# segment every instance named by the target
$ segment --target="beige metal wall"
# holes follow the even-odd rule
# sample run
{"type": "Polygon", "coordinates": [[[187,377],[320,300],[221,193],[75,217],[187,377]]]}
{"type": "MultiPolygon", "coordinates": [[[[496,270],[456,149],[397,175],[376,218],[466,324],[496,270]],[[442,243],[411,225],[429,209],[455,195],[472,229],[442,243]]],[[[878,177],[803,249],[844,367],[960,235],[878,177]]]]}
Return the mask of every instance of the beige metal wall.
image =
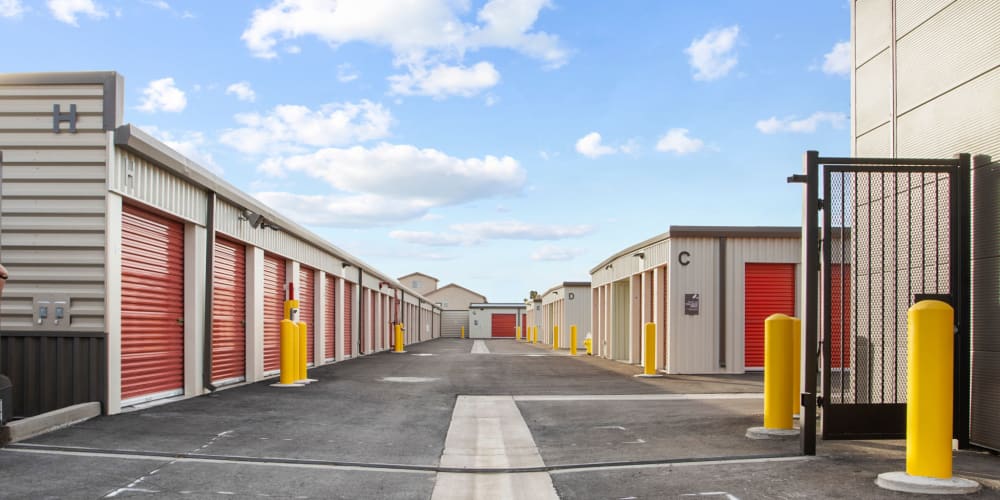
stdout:
{"type": "Polygon", "coordinates": [[[578,330],[577,344],[578,348],[584,348],[584,341],[588,333],[592,333],[591,322],[591,291],[589,286],[574,286],[564,288],[566,298],[563,303],[565,320],[567,327],[567,339],[568,341],[569,326],[576,325],[578,330]],[[572,292],[574,298],[569,298],[572,292]]]}
{"type": "Polygon", "coordinates": [[[720,371],[717,361],[719,342],[718,335],[717,290],[719,266],[718,238],[686,238],[673,240],[671,246],[672,262],[677,262],[679,253],[686,251],[690,254],[689,264],[672,266],[668,279],[669,294],[668,322],[672,332],[668,340],[669,365],[674,373],[708,373],[720,371]],[[685,314],[685,294],[699,294],[700,312],[697,316],[685,314]]]}
{"type": "Polygon", "coordinates": [[[479,303],[484,301],[484,297],[469,292],[460,288],[446,286],[424,295],[427,299],[436,304],[440,303],[444,309],[468,309],[470,303],[479,303]]]}
{"type": "Polygon", "coordinates": [[[106,180],[109,134],[121,112],[107,106],[106,98],[112,98],[119,79],[114,74],[91,74],[79,80],[91,82],[70,85],[62,82],[28,83],[32,78],[0,76],[0,151],[3,155],[2,182],[0,194],[0,258],[13,276],[4,291],[4,303],[0,315],[0,328],[6,331],[28,331],[46,329],[36,324],[34,299],[69,297],[70,330],[80,332],[105,332],[105,246],[106,180]],[[68,113],[72,104],[77,108],[76,134],[68,132],[68,123],[61,123],[61,133],[53,133],[53,104],[59,104],[61,113],[68,113]]]}
{"type": "Polygon", "coordinates": [[[855,155],[947,158],[959,153],[991,156],[995,162],[978,161],[973,172],[974,210],[972,323],[973,327],[972,440],[978,444],[1000,450],[1000,406],[1000,391],[994,381],[1000,369],[1000,349],[993,333],[998,310],[995,288],[1000,273],[1000,249],[982,240],[994,241],[997,224],[996,200],[1000,197],[995,180],[1000,147],[1000,3],[994,0],[860,0],[853,2],[852,35],[854,45],[852,121],[855,155]]]}

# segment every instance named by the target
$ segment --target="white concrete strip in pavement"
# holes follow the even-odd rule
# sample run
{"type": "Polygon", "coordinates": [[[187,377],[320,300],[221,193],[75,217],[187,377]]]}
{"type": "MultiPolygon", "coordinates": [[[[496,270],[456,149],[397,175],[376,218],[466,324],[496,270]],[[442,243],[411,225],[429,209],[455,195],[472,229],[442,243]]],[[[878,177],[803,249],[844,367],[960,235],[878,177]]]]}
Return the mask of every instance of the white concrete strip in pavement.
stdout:
{"type": "Polygon", "coordinates": [[[470,354],[489,354],[490,352],[486,345],[486,343],[482,340],[475,340],[470,354]]]}
{"type": "MultiPolygon", "coordinates": [[[[513,398],[509,396],[458,396],[440,463],[441,467],[470,468],[494,468],[543,467],[544,463],[528,428],[513,398]]],[[[548,473],[505,473],[483,474],[438,473],[432,500],[473,499],[558,499],[557,495],[548,473]]]]}
{"type": "Polygon", "coordinates": [[[705,393],[703,394],[637,394],[615,395],[527,395],[513,396],[514,401],[531,402],[558,401],[672,401],[695,400],[738,400],[763,399],[763,393],[705,393]]]}

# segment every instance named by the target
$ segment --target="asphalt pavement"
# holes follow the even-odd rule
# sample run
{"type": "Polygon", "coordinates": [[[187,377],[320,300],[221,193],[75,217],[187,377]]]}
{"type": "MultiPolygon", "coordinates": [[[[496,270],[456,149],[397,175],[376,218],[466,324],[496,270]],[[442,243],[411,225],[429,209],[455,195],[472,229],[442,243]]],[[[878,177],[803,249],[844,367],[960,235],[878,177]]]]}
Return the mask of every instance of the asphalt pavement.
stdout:
{"type": "MultiPolygon", "coordinates": [[[[905,449],[901,441],[819,442],[817,457],[799,456],[797,440],[756,441],[745,438],[746,428],[763,424],[762,375],[669,376],[658,379],[635,379],[638,367],[584,356],[571,357],[542,346],[506,340],[473,340],[441,339],[407,347],[406,354],[381,353],[309,370],[318,382],[302,388],[275,388],[264,382],[227,389],[205,396],[110,416],[103,416],[0,449],[0,498],[91,498],[124,497],[187,498],[543,498],[542,489],[525,494],[518,478],[532,478],[566,499],[687,498],[910,498],[874,485],[877,473],[904,469],[905,449]],[[527,462],[509,458],[535,456],[527,462]]],[[[984,484],[976,498],[1000,498],[1000,458],[983,452],[956,452],[955,472],[984,484]]]]}

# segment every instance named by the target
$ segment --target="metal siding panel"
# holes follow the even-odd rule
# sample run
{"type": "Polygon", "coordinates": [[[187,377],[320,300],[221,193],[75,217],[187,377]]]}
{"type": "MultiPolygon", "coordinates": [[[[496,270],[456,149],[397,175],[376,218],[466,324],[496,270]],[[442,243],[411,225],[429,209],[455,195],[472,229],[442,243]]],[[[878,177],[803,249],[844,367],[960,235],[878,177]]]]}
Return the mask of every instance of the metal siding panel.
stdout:
{"type": "Polygon", "coordinates": [[[974,351],[971,380],[971,388],[973,396],[971,408],[971,417],[970,440],[973,444],[995,450],[1000,451],[1000,386],[997,382],[1000,377],[1000,352],[994,351],[974,351]]]}
{"type": "Polygon", "coordinates": [[[118,148],[115,155],[116,168],[113,169],[113,175],[109,182],[110,188],[121,193],[125,197],[135,199],[175,216],[204,225],[207,217],[207,198],[200,188],[128,151],[118,148]]]}
{"type": "Polygon", "coordinates": [[[899,157],[909,157],[948,158],[959,152],[1000,156],[1000,66],[901,116],[898,121],[899,157]]]}
{"type": "Polygon", "coordinates": [[[76,404],[97,401],[105,403],[106,353],[104,334],[36,334],[29,332],[6,331],[0,338],[0,364],[13,383],[13,408],[7,410],[15,417],[29,417],[76,404]]]}
{"type": "Polygon", "coordinates": [[[753,263],[746,263],[745,268],[745,287],[744,360],[744,368],[764,368],[764,320],[770,315],[779,313],[794,316],[795,312],[795,264],[753,263]]]}
{"type": "Polygon", "coordinates": [[[895,0],[896,8],[897,37],[900,38],[904,37],[912,30],[949,4],[954,4],[957,0],[895,0]]]}
{"type": "Polygon", "coordinates": [[[243,245],[221,238],[216,238],[213,268],[213,292],[212,315],[212,380],[245,379],[246,355],[246,330],[245,326],[246,308],[246,249],[243,245]]]}
{"type": "Polygon", "coordinates": [[[264,301],[263,305],[264,321],[263,349],[264,355],[264,372],[270,372],[280,369],[280,344],[281,337],[280,324],[284,317],[284,309],[286,274],[285,258],[265,252],[264,263],[264,301]]]}
{"type": "Polygon", "coordinates": [[[891,120],[891,54],[887,50],[856,70],[856,91],[855,98],[857,115],[855,119],[856,132],[859,136],[891,120]]]}
{"type": "Polygon", "coordinates": [[[856,26],[855,39],[855,44],[858,64],[863,63],[889,47],[891,39],[891,23],[892,9],[890,0],[857,0],[855,4],[855,22],[856,26]]]}
{"type": "Polygon", "coordinates": [[[344,305],[344,355],[349,357],[353,355],[353,311],[354,289],[354,284],[345,280],[343,283],[344,305]]]}
{"type": "MultiPolygon", "coordinates": [[[[71,98],[82,97],[103,97],[103,86],[99,85],[19,85],[0,85],[0,97],[18,97],[33,96],[36,98],[62,98],[67,97],[71,98]]],[[[48,110],[51,114],[51,103],[48,110]]],[[[51,117],[48,124],[51,128],[51,117]]]]}
{"type": "Polygon", "coordinates": [[[336,334],[336,323],[337,283],[339,279],[331,275],[327,275],[326,279],[325,302],[325,324],[326,328],[324,332],[325,337],[324,348],[324,354],[325,360],[333,360],[336,356],[336,344],[335,340],[336,334]]]}
{"type": "MultiPolygon", "coordinates": [[[[997,67],[1000,63],[1000,5],[995,2],[965,1],[952,4],[908,35],[897,42],[897,82],[906,82],[897,89],[898,113],[902,114],[928,100],[958,86],[969,79],[997,67]]],[[[990,99],[990,95],[982,95],[978,99],[990,99]]],[[[994,94],[992,99],[1000,99],[994,94]]]]}
{"type": "MultiPolygon", "coordinates": [[[[106,135],[103,130],[89,131],[83,131],[79,130],[75,133],[64,132],[59,134],[52,133],[50,120],[50,129],[36,132],[12,131],[5,122],[0,130],[3,135],[4,148],[35,147],[45,148],[58,147],[89,148],[104,151],[106,144],[106,135]]],[[[0,114],[3,106],[0,100],[0,114]]]]}
{"type": "Polygon", "coordinates": [[[58,104],[62,113],[70,112],[70,106],[75,104],[78,114],[85,113],[99,115],[103,114],[103,96],[67,96],[58,99],[46,98],[0,98],[0,113],[28,113],[44,115],[51,117],[53,112],[53,105],[58,104]]]}
{"type": "Polygon", "coordinates": [[[441,336],[457,338],[461,336],[461,328],[464,326],[467,336],[469,332],[468,324],[469,320],[469,313],[465,310],[443,310],[441,318],[441,336]]]}
{"type": "Polygon", "coordinates": [[[856,139],[854,155],[858,157],[876,157],[883,158],[892,156],[891,147],[891,126],[888,122],[864,134],[856,139]]]}
{"type": "Polygon", "coordinates": [[[304,266],[300,266],[299,277],[299,286],[298,293],[300,304],[300,314],[299,319],[307,324],[307,363],[314,363],[315,330],[314,326],[315,310],[315,270],[309,268],[304,266]]]}
{"type": "Polygon", "coordinates": [[[685,266],[674,266],[670,279],[674,288],[670,308],[675,311],[670,323],[674,333],[673,346],[677,355],[677,373],[710,373],[719,371],[717,358],[718,324],[717,304],[718,262],[718,240],[714,238],[673,238],[671,246],[672,262],[676,262],[678,254],[684,250],[690,253],[690,263],[685,266]],[[700,310],[698,315],[684,315],[685,294],[699,293],[700,310]]]}
{"type": "Polygon", "coordinates": [[[184,370],[184,228],[182,223],[129,205],[124,205],[122,215],[122,240],[121,369],[121,396],[123,400],[155,394],[182,391],[184,370]]]}
{"type": "Polygon", "coordinates": [[[104,165],[107,160],[107,149],[45,149],[40,147],[32,149],[13,149],[4,151],[4,160],[6,164],[29,164],[33,163],[56,164],[75,164],[104,165]]]}

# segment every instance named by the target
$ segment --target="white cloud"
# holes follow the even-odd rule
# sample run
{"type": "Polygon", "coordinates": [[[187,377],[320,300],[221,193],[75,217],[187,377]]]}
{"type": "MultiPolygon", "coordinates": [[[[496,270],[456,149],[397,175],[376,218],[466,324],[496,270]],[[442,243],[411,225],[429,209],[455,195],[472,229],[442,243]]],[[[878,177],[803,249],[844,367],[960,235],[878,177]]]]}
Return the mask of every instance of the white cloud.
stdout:
{"type": "Polygon", "coordinates": [[[143,0],[142,3],[146,4],[159,9],[164,10],[171,10],[171,6],[166,1],[162,0],[143,0]]]}
{"type": "Polygon", "coordinates": [[[390,198],[417,200],[429,206],[437,206],[519,192],[524,183],[526,175],[517,160],[510,157],[456,158],[434,149],[420,149],[410,145],[396,145],[383,143],[371,148],[357,146],[345,149],[325,148],[312,153],[284,158],[272,158],[264,162],[259,169],[273,175],[284,175],[288,172],[301,172],[313,178],[324,180],[331,186],[343,192],[376,194],[390,198]]]}
{"type": "Polygon", "coordinates": [[[531,254],[530,258],[535,261],[566,261],[571,260],[583,254],[585,250],[578,248],[568,248],[549,245],[543,245],[537,249],[531,254]]]}
{"type": "Polygon", "coordinates": [[[332,103],[323,105],[317,110],[298,105],[279,105],[266,114],[253,113],[237,114],[234,119],[243,127],[227,130],[221,134],[220,141],[242,152],[251,154],[270,153],[302,152],[304,147],[329,147],[387,137],[394,120],[390,111],[380,104],[363,100],[358,103],[332,103]]]}
{"type": "Polygon", "coordinates": [[[47,5],[54,18],[60,21],[74,26],[78,26],[77,15],[85,15],[93,19],[98,19],[107,17],[107,12],[102,9],[99,4],[91,0],[47,0],[47,5]]]}
{"type": "Polygon", "coordinates": [[[429,70],[421,65],[410,65],[408,74],[394,75],[388,77],[391,94],[428,96],[441,99],[451,95],[470,97],[496,85],[500,79],[500,74],[490,62],[479,62],[471,67],[457,66],[451,66],[439,64],[429,70]]]}
{"type": "Polygon", "coordinates": [[[601,135],[597,132],[591,132],[579,139],[576,143],[576,151],[581,154],[590,158],[597,158],[601,156],[617,153],[617,149],[609,146],[603,145],[601,135]]]}
{"type": "Polygon", "coordinates": [[[491,47],[510,48],[555,66],[563,64],[569,55],[555,36],[531,30],[541,9],[551,6],[549,0],[490,0],[477,12],[477,23],[467,23],[460,18],[470,10],[468,1],[442,0],[415,0],[404,2],[396,0],[275,0],[268,8],[256,9],[241,38],[256,57],[271,58],[278,56],[275,48],[280,42],[313,35],[333,46],[358,41],[390,48],[397,57],[412,60],[432,52],[447,56],[462,56],[465,51],[491,47]]]}
{"type": "Polygon", "coordinates": [[[689,62],[695,70],[694,80],[711,81],[725,76],[736,66],[738,59],[733,49],[739,33],[739,25],[734,25],[729,27],[710,31],[701,38],[693,40],[690,46],[685,51],[689,56],[689,62]]]}
{"type": "Polygon", "coordinates": [[[467,246],[479,244],[489,240],[556,240],[581,237],[592,232],[594,227],[587,225],[545,225],[533,224],[516,221],[490,221],[486,222],[455,224],[449,226],[449,232],[404,231],[400,230],[390,232],[389,237],[410,243],[428,246],[467,246]]]}
{"type": "Polygon", "coordinates": [[[828,74],[844,76],[849,76],[851,68],[851,47],[850,42],[837,42],[828,54],[824,54],[824,62],[822,66],[822,71],[828,74]]]}
{"type": "Polygon", "coordinates": [[[225,93],[235,95],[240,101],[254,102],[256,98],[256,95],[249,82],[245,81],[234,83],[228,86],[225,93]]]}
{"type": "Polygon", "coordinates": [[[177,133],[173,133],[154,126],[143,126],[141,128],[174,150],[217,175],[222,175],[223,169],[218,164],[211,153],[205,150],[206,141],[203,133],[196,131],[188,131],[177,133]]]}
{"type": "Polygon", "coordinates": [[[782,118],[780,119],[774,116],[767,119],[756,122],[756,128],[761,132],[765,134],[772,134],[780,132],[805,133],[813,133],[821,123],[827,123],[836,128],[843,128],[847,122],[847,117],[844,113],[836,112],[817,112],[804,119],[797,119],[793,116],[782,118]]]}
{"type": "Polygon", "coordinates": [[[494,94],[490,93],[485,96],[484,103],[487,107],[492,107],[500,101],[500,98],[494,94]]]}
{"type": "Polygon", "coordinates": [[[693,153],[701,150],[704,145],[702,140],[695,138],[689,136],[689,130],[684,128],[672,128],[658,140],[656,147],[657,151],[666,152],[672,152],[681,155],[693,153]]]}
{"type": "Polygon", "coordinates": [[[143,99],[138,109],[142,111],[149,112],[165,111],[166,112],[179,112],[184,110],[187,104],[185,93],[176,87],[174,79],[170,77],[152,81],[143,91],[143,99]]]}
{"type": "Polygon", "coordinates": [[[25,10],[23,5],[20,0],[0,0],[0,18],[15,18],[20,16],[25,10]]]}
{"type": "Polygon", "coordinates": [[[350,63],[344,63],[337,66],[337,78],[339,82],[345,83],[353,81],[359,78],[360,74],[353,67],[350,63]]]}

